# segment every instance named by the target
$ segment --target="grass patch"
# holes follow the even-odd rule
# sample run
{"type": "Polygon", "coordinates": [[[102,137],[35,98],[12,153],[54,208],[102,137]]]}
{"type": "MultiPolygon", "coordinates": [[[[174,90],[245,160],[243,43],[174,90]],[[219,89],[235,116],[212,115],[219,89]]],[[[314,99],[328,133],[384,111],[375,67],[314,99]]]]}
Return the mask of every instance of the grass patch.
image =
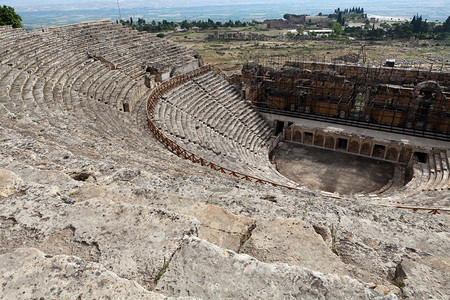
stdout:
{"type": "Polygon", "coordinates": [[[166,271],[169,266],[170,260],[169,262],[165,262],[163,265],[162,269],[159,271],[155,277],[155,282],[158,282],[162,276],[166,271]]]}
{"type": "Polygon", "coordinates": [[[252,234],[252,231],[256,228],[256,224],[254,223],[249,226],[249,227],[240,237],[240,243],[239,248],[237,252],[239,253],[240,250],[243,245],[248,241],[252,234]]]}
{"type": "Polygon", "coordinates": [[[397,277],[396,277],[390,282],[394,285],[400,288],[404,288],[405,287],[404,278],[403,276],[399,276],[397,277]]]}

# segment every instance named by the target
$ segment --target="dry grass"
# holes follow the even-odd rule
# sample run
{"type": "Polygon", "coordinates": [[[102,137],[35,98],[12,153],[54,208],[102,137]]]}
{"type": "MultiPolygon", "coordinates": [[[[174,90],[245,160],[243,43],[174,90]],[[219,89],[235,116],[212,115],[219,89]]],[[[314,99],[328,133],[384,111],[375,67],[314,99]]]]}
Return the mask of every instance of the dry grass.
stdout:
{"type": "Polygon", "coordinates": [[[410,65],[428,67],[432,65],[439,67],[449,68],[450,50],[449,46],[440,45],[436,46],[436,42],[420,41],[414,45],[408,41],[360,41],[344,39],[338,40],[325,39],[296,41],[288,41],[282,36],[285,31],[275,30],[265,31],[249,27],[237,29],[233,28],[229,30],[221,29],[220,32],[240,30],[246,32],[253,32],[269,36],[269,41],[206,41],[206,36],[211,35],[214,31],[183,32],[177,33],[167,33],[166,38],[176,41],[196,50],[202,55],[205,61],[220,68],[226,73],[235,73],[240,71],[243,63],[247,61],[257,61],[281,66],[285,60],[304,60],[331,61],[346,55],[356,57],[360,54],[361,46],[365,44],[365,51],[368,61],[376,65],[382,64],[387,59],[395,59],[399,62],[410,65]],[[448,63],[442,65],[442,59],[448,63]]]}

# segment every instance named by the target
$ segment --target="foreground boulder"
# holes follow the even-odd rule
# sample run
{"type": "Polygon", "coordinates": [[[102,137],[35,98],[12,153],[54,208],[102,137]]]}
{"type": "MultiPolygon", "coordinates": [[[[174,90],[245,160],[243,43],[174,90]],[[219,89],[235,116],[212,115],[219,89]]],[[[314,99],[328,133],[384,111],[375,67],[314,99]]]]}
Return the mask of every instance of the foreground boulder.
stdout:
{"type": "Polygon", "coordinates": [[[186,217],[172,212],[138,205],[126,204],[118,204],[107,199],[97,198],[75,203],[68,196],[60,196],[56,187],[45,187],[32,184],[28,184],[21,193],[21,197],[7,198],[2,202],[2,208],[0,212],[0,254],[6,253],[22,247],[34,247],[52,255],[64,254],[77,256],[92,262],[98,262],[121,277],[137,281],[146,288],[151,289],[155,281],[165,264],[179,247],[184,236],[197,235],[198,223],[195,219],[186,217]]]}
{"type": "Polygon", "coordinates": [[[161,295],[150,292],[134,281],[121,278],[97,263],[87,262],[77,257],[62,255],[54,256],[45,254],[34,248],[22,248],[0,256],[0,299],[7,299],[88,299],[166,299],[161,295]]]}
{"type": "Polygon", "coordinates": [[[0,169],[0,198],[2,197],[6,197],[14,193],[23,182],[21,178],[13,172],[6,169],[0,169]]]}
{"type": "Polygon", "coordinates": [[[181,248],[174,256],[166,272],[157,284],[156,290],[170,296],[191,296],[209,299],[397,299],[397,297],[384,288],[379,286],[365,284],[347,276],[327,275],[304,268],[280,263],[263,263],[247,255],[240,254],[220,248],[203,240],[196,238],[186,238],[181,248]]]}
{"type": "Polygon", "coordinates": [[[296,219],[285,219],[276,218],[271,220],[258,220],[248,239],[240,249],[240,253],[244,253],[254,257],[260,261],[271,263],[280,262],[303,267],[325,273],[337,273],[341,275],[349,275],[344,264],[340,261],[338,256],[333,253],[322,237],[315,231],[311,225],[303,221],[296,219]]]}

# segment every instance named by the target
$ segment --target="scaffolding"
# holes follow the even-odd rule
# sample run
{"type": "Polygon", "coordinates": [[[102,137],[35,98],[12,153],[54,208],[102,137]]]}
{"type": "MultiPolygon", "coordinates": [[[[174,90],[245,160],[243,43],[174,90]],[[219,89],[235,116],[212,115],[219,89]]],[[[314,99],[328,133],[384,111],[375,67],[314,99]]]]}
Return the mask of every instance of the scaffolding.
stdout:
{"type": "Polygon", "coordinates": [[[391,68],[380,66],[339,64],[335,62],[285,61],[281,65],[281,61],[273,60],[266,65],[251,63],[244,64],[243,77],[246,69],[252,69],[249,98],[262,112],[323,121],[398,133],[450,141],[450,93],[441,88],[449,86],[450,74],[428,70],[391,68]]]}

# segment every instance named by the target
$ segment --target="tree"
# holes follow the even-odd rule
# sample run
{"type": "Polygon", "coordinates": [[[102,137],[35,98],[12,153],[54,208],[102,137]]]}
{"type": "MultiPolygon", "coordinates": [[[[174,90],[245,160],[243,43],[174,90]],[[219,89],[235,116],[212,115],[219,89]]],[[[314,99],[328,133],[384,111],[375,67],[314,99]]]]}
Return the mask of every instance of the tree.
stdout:
{"type": "Polygon", "coordinates": [[[342,26],[340,23],[337,22],[333,24],[332,28],[333,32],[337,35],[341,35],[343,33],[342,26]]]}
{"type": "Polygon", "coordinates": [[[339,12],[337,18],[337,22],[341,24],[342,25],[346,24],[345,23],[345,19],[342,12],[339,12]]]}
{"type": "Polygon", "coordinates": [[[180,23],[180,27],[183,29],[189,30],[189,29],[193,27],[191,23],[186,20],[184,20],[180,23]]]}
{"type": "Polygon", "coordinates": [[[0,25],[12,25],[13,28],[21,28],[22,26],[21,22],[22,18],[17,14],[15,12],[14,8],[13,8],[9,6],[3,5],[3,7],[0,7],[0,25]]]}
{"type": "Polygon", "coordinates": [[[391,28],[391,24],[390,26],[387,22],[382,22],[380,25],[381,28],[386,29],[390,29],[391,28]]]}
{"type": "Polygon", "coordinates": [[[140,27],[141,26],[145,25],[145,20],[140,18],[139,17],[137,23],[140,27]]]}
{"type": "Polygon", "coordinates": [[[450,32],[450,15],[443,24],[443,32],[450,32]]]}

